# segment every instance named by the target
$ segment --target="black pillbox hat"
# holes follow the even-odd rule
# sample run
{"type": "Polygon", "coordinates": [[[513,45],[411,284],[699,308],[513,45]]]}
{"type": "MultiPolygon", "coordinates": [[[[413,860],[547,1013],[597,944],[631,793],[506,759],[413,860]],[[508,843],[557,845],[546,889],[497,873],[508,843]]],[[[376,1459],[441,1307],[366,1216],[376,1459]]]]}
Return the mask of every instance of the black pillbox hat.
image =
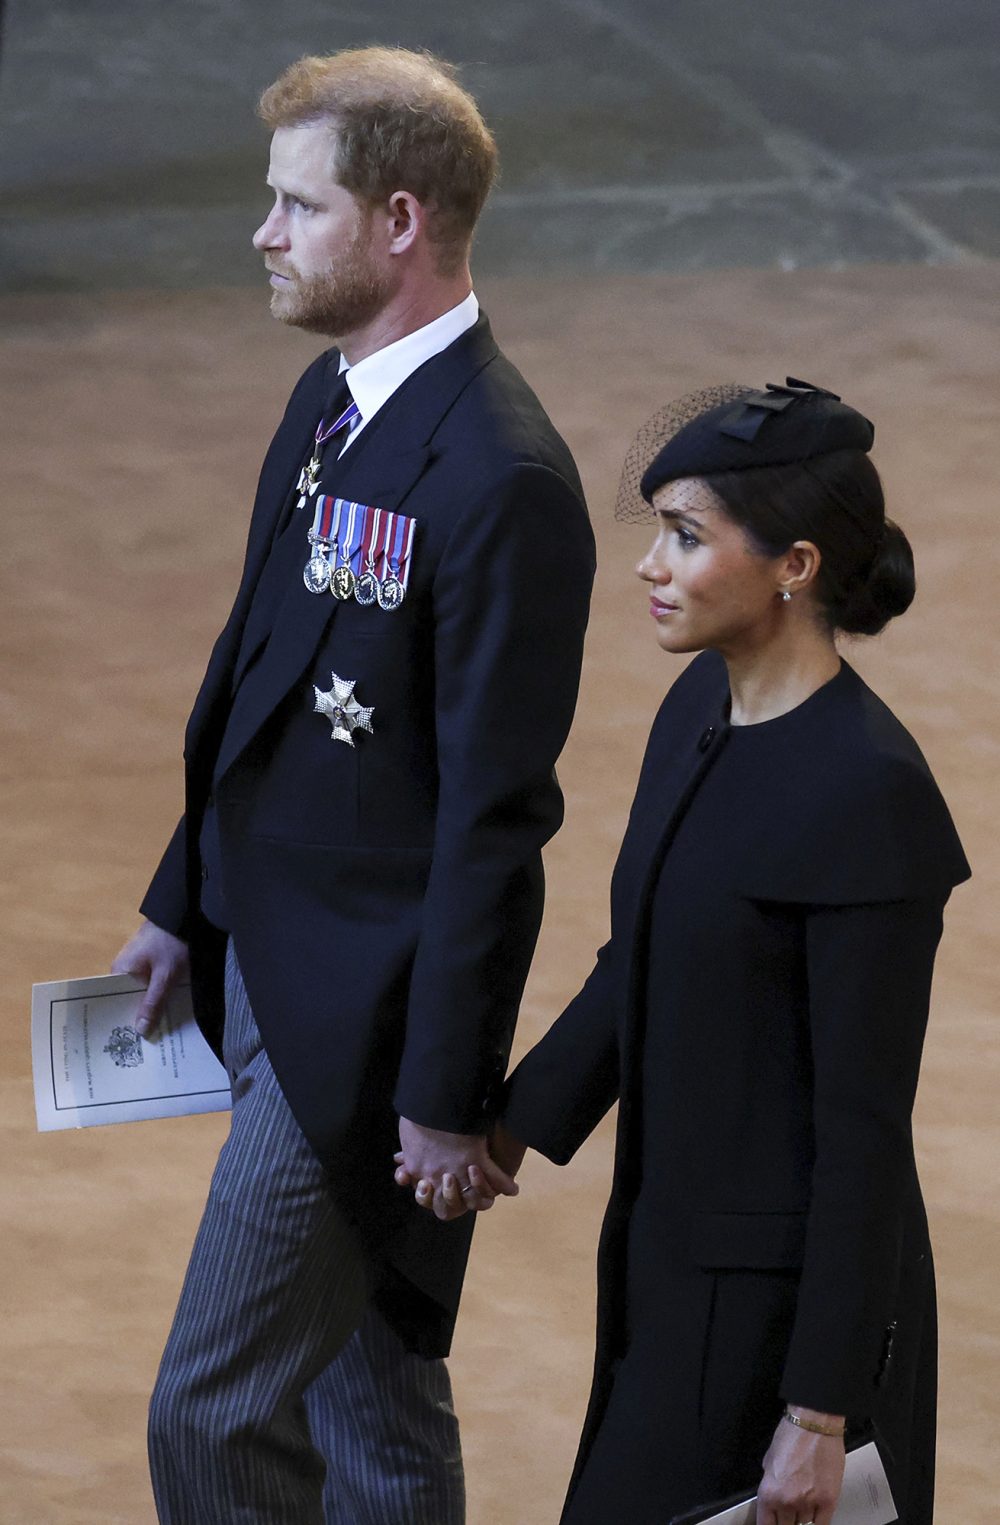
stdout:
{"type": "Polygon", "coordinates": [[[761,466],[787,465],[846,449],[870,452],[874,439],[874,425],[832,393],[789,377],[783,387],[769,382],[763,391],[748,391],[745,395],[723,402],[690,420],[667,440],[641,476],[640,492],[648,503],[658,488],[673,480],[761,466]]]}

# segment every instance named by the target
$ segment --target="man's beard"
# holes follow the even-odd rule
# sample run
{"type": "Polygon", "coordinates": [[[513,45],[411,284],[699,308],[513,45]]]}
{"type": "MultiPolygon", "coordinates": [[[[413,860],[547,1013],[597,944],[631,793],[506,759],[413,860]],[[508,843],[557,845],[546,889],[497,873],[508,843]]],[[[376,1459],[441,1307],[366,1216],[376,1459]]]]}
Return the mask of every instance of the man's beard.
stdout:
{"type": "Polygon", "coordinates": [[[380,270],[369,256],[367,226],[362,221],[352,242],[326,274],[304,278],[292,276],[290,285],[273,291],[271,299],[271,314],[286,324],[328,337],[336,338],[355,332],[370,323],[385,306],[392,292],[392,286],[387,274],[380,270]]]}

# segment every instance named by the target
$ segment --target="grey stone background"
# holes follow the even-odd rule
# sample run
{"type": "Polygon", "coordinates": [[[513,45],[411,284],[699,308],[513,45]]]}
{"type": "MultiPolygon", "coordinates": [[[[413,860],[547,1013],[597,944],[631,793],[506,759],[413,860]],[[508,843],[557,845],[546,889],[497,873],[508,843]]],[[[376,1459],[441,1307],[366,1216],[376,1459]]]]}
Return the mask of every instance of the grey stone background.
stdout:
{"type": "Polygon", "coordinates": [[[958,262],[1000,255],[1000,5],[997,0],[475,0],[376,0],[347,4],[300,0],[10,0],[5,11],[0,83],[0,290],[13,291],[244,283],[260,277],[247,237],[266,209],[266,138],[252,111],[259,89],[299,54],[379,42],[431,48],[456,61],[498,135],[504,177],[481,228],[477,267],[492,274],[683,271],[734,266],[787,268],[867,262],[958,262]]]}

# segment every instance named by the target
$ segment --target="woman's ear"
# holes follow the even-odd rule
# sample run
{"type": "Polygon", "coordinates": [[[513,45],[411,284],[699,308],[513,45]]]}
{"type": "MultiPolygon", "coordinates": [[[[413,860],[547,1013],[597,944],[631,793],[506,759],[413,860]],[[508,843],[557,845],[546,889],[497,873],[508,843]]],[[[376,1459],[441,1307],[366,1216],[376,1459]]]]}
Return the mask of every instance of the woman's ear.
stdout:
{"type": "Polygon", "coordinates": [[[813,585],[818,574],[822,559],[819,549],[812,541],[796,541],[780,559],[782,564],[779,570],[779,591],[790,596],[800,595],[813,585]]]}

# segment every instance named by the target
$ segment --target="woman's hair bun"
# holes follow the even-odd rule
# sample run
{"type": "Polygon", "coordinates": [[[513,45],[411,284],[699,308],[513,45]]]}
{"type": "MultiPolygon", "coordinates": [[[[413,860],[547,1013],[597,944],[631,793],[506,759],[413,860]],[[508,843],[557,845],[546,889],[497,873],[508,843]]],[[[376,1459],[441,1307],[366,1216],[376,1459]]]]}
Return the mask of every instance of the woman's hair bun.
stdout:
{"type": "Polygon", "coordinates": [[[877,635],[892,618],[905,612],[913,600],[916,584],[912,549],[904,532],[892,521],[886,518],[884,533],[865,579],[854,584],[843,604],[830,610],[837,628],[848,634],[877,635]]]}

